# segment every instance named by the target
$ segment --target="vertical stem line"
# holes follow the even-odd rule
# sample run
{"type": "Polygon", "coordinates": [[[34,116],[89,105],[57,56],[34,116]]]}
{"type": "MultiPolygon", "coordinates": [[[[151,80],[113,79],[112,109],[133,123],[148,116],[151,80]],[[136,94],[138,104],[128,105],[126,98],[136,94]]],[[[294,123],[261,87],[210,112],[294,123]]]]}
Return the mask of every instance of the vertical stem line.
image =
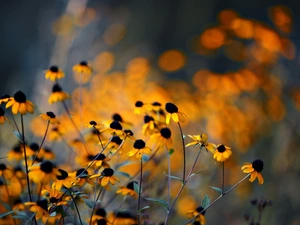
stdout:
{"type": "Polygon", "coordinates": [[[186,158],[185,149],[185,145],[183,135],[182,129],[180,124],[178,121],[178,124],[180,132],[182,142],[183,154],[183,176],[182,180],[184,183],[185,179],[186,163],[186,158]]]}
{"type": "Polygon", "coordinates": [[[77,212],[79,220],[81,225],[83,225],[79,211],[76,203],[74,198],[73,197],[72,193],[70,189],[68,189],[70,196],[71,197],[77,212]]]}
{"type": "Polygon", "coordinates": [[[141,203],[141,197],[142,183],[143,179],[142,181],[143,169],[143,163],[142,159],[143,160],[141,156],[141,163],[140,176],[139,191],[138,195],[139,194],[137,209],[138,211],[138,216],[137,220],[138,218],[138,223],[139,225],[141,224],[140,217],[141,212],[139,212],[141,203]]]}
{"type": "Polygon", "coordinates": [[[225,165],[224,167],[225,161],[223,161],[222,164],[222,195],[224,193],[224,189],[225,175],[225,165]]]}

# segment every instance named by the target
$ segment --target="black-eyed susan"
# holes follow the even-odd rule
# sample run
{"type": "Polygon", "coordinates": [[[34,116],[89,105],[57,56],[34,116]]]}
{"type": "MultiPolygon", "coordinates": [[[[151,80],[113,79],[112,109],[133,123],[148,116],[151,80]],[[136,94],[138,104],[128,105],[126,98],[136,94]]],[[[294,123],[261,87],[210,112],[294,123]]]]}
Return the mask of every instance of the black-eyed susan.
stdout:
{"type": "Polygon", "coordinates": [[[134,114],[141,115],[139,114],[145,113],[144,106],[143,108],[144,104],[142,101],[137,101],[135,104],[134,114]]]}
{"type": "Polygon", "coordinates": [[[100,173],[102,174],[96,174],[91,176],[90,178],[96,178],[101,177],[99,178],[100,180],[100,184],[101,186],[105,186],[110,183],[113,185],[118,181],[119,182],[120,182],[119,179],[114,176],[114,170],[110,168],[106,168],[100,173]]]}
{"type": "Polygon", "coordinates": [[[45,147],[41,149],[41,155],[44,159],[49,160],[51,160],[55,158],[55,155],[53,151],[48,147],[45,147]]]}
{"type": "Polygon", "coordinates": [[[263,171],[264,164],[262,160],[258,159],[250,163],[244,163],[244,164],[241,169],[244,173],[250,173],[250,177],[249,181],[252,182],[257,178],[260,185],[264,183],[264,179],[261,173],[262,169],[263,171]]]}
{"type": "Polygon", "coordinates": [[[29,179],[33,181],[35,183],[39,183],[43,182],[44,185],[49,183],[52,180],[56,180],[57,170],[54,165],[51,161],[45,161],[39,164],[35,164],[29,168],[29,174],[28,172],[29,178],[29,179]]]}
{"type": "Polygon", "coordinates": [[[88,64],[86,61],[82,61],[78,64],[77,64],[72,68],[74,72],[78,73],[85,74],[87,75],[92,73],[92,69],[88,64]]]}
{"type": "Polygon", "coordinates": [[[23,202],[20,198],[16,198],[15,200],[14,198],[12,209],[16,211],[23,211],[25,210],[25,206],[23,202]]]}
{"type": "Polygon", "coordinates": [[[71,200],[71,197],[64,194],[64,192],[55,189],[50,187],[51,186],[46,186],[45,189],[42,190],[41,193],[44,198],[48,200],[48,209],[50,209],[53,207],[61,205],[68,205],[68,200],[71,200]]]}
{"type": "Polygon", "coordinates": [[[12,113],[15,114],[19,113],[23,115],[24,115],[28,112],[32,114],[33,112],[34,114],[34,104],[30,101],[26,99],[26,95],[21,91],[19,91],[14,94],[14,97],[10,97],[9,100],[6,105],[6,108],[12,107],[12,113]]]}
{"type": "Polygon", "coordinates": [[[48,103],[51,104],[56,102],[63,101],[69,98],[70,97],[67,93],[63,91],[62,87],[57,83],[55,84],[54,84],[52,89],[52,93],[49,97],[48,99],[48,103]]]}
{"type": "Polygon", "coordinates": [[[6,179],[10,179],[13,175],[13,171],[9,168],[3,163],[1,163],[0,166],[0,177],[2,176],[6,179]]]}
{"type": "Polygon", "coordinates": [[[52,66],[47,70],[45,72],[45,77],[46,79],[50,79],[51,81],[55,81],[64,77],[66,75],[57,67],[59,66],[54,65],[52,66]]]}
{"type": "Polygon", "coordinates": [[[48,207],[48,203],[47,199],[41,199],[36,202],[24,202],[25,206],[29,206],[29,209],[30,211],[35,213],[35,216],[37,220],[42,219],[43,222],[45,223],[49,217],[48,207]]]}
{"type": "Polygon", "coordinates": [[[133,225],[137,224],[136,217],[137,216],[132,215],[130,212],[126,211],[121,211],[119,210],[118,212],[112,213],[108,216],[108,220],[109,222],[114,224],[115,225],[133,225]]]}
{"type": "Polygon", "coordinates": [[[167,112],[166,121],[167,124],[169,124],[171,119],[171,117],[173,121],[177,123],[180,122],[185,122],[186,118],[186,115],[183,113],[178,111],[178,107],[174,104],[169,102],[170,103],[166,103],[165,108],[167,112]]]}
{"type": "Polygon", "coordinates": [[[101,124],[96,123],[98,122],[91,120],[93,121],[91,121],[87,124],[85,125],[89,128],[101,129],[99,128],[103,125],[101,124]]]}
{"type": "Polygon", "coordinates": [[[95,210],[95,214],[92,216],[91,221],[92,219],[91,224],[93,225],[97,225],[101,224],[105,225],[107,224],[106,217],[107,214],[104,208],[99,208],[95,210]]]}
{"type": "Polygon", "coordinates": [[[62,187],[65,187],[69,189],[71,188],[75,181],[75,178],[71,176],[69,176],[68,172],[62,169],[58,169],[56,176],[57,179],[54,181],[53,186],[52,184],[53,189],[57,190],[61,190],[62,187]]]}
{"type": "Polygon", "coordinates": [[[154,118],[150,116],[146,115],[144,117],[144,124],[142,128],[142,131],[143,135],[150,135],[154,132],[155,124],[154,118]]]}
{"type": "Polygon", "coordinates": [[[43,120],[48,121],[52,124],[58,124],[56,125],[60,124],[60,122],[56,117],[56,116],[53,112],[49,111],[44,114],[41,114],[40,116],[43,120]]]}
{"type": "Polygon", "coordinates": [[[214,159],[215,159],[220,162],[223,162],[229,158],[232,154],[231,148],[228,147],[222,144],[218,145],[214,153],[214,159]]]}
{"type": "Polygon", "coordinates": [[[162,110],[162,106],[161,103],[157,102],[153,102],[151,105],[151,109],[155,112],[160,112],[162,110]]]}
{"type": "Polygon", "coordinates": [[[88,178],[90,177],[87,170],[83,168],[82,168],[72,173],[70,173],[70,176],[73,176],[76,180],[74,184],[75,185],[81,187],[87,182],[88,183],[92,185],[94,185],[94,183],[88,178]]]}
{"type": "Polygon", "coordinates": [[[124,139],[127,138],[131,138],[129,139],[135,140],[134,133],[130,130],[124,130],[124,139]]]}
{"type": "Polygon", "coordinates": [[[20,142],[19,144],[15,145],[8,153],[8,160],[11,161],[19,161],[23,159],[23,150],[21,149],[22,145],[20,142]]]}
{"type": "Polygon", "coordinates": [[[163,128],[151,135],[151,137],[150,137],[154,142],[157,146],[158,147],[162,147],[166,145],[168,149],[170,149],[172,145],[171,130],[169,128],[165,127],[166,128],[163,128]]]}
{"type": "Polygon", "coordinates": [[[51,141],[56,141],[61,139],[62,137],[66,132],[62,126],[60,125],[54,125],[49,131],[47,138],[51,141]]]}
{"type": "Polygon", "coordinates": [[[208,143],[208,135],[205,133],[203,133],[199,135],[187,135],[195,141],[193,141],[191,142],[186,145],[186,147],[191,146],[195,147],[199,145],[202,147],[204,147],[211,152],[214,153],[216,148],[216,145],[212,143],[208,143]]]}
{"type": "Polygon", "coordinates": [[[131,157],[135,155],[136,157],[136,158],[140,159],[143,155],[144,154],[151,154],[151,149],[148,147],[146,147],[146,143],[142,140],[140,139],[136,139],[138,140],[135,140],[133,147],[135,149],[133,149],[126,154],[130,157],[131,157]]]}
{"type": "Polygon", "coordinates": [[[100,153],[102,154],[98,154],[94,156],[89,155],[91,156],[88,157],[92,160],[91,161],[89,164],[90,166],[91,164],[98,169],[102,167],[105,168],[110,168],[110,166],[107,162],[109,161],[109,157],[108,159],[104,154],[100,153]]]}
{"type": "Polygon", "coordinates": [[[110,122],[109,128],[105,128],[99,132],[102,132],[110,134],[114,136],[123,136],[124,134],[123,130],[122,130],[123,128],[119,121],[115,120],[111,123],[110,122]]]}
{"type": "Polygon", "coordinates": [[[137,198],[138,196],[138,194],[139,193],[135,192],[134,188],[134,184],[139,184],[135,181],[132,181],[128,183],[127,186],[121,186],[119,190],[116,191],[117,194],[121,194],[125,196],[126,195],[133,196],[131,197],[137,198]]]}
{"type": "Polygon", "coordinates": [[[3,107],[0,107],[0,124],[4,124],[5,121],[9,122],[8,118],[3,115],[5,115],[5,111],[1,108],[3,107]]]}
{"type": "Polygon", "coordinates": [[[35,156],[40,148],[40,147],[37,143],[33,142],[26,148],[26,153],[27,157],[35,156]]]}
{"type": "Polygon", "coordinates": [[[8,94],[3,94],[0,98],[0,104],[5,103],[9,101],[10,97],[8,94]]]}
{"type": "Polygon", "coordinates": [[[198,207],[194,210],[192,210],[187,213],[191,218],[197,216],[195,219],[194,225],[205,225],[206,223],[205,212],[203,207],[201,206],[199,207],[198,207]]]}

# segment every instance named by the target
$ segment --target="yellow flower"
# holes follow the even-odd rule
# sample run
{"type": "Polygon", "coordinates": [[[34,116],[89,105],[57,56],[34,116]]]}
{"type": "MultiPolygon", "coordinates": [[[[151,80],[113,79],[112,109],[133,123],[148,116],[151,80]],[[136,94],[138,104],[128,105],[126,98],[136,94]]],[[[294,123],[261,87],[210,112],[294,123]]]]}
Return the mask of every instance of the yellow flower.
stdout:
{"type": "Polygon", "coordinates": [[[46,222],[49,217],[48,206],[48,201],[46,199],[42,199],[35,202],[28,202],[24,203],[26,207],[27,206],[30,206],[29,210],[32,212],[36,213],[36,215],[35,215],[37,220],[42,219],[44,223],[45,222],[46,222]]]}
{"type": "Polygon", "coordinates": [[[109,214],[108,219],[109,222],[114,224],[115,225],[130,225],[137,224],[136,217],[135,217],[130,213],[127,211],[122,211],[118,210],[117,212],[109,214]]]}
{"type": "Polygon", "coordinates": [[[65,187],[69,189],[72,187],[75,181],[75,178],[71,176],[69,176],[68,172],[64,171],[66,170],[58,169],[58,174],[56,176],[57,180],[52,184],[53,189],[57,190],[61,190],[62,187],[65,187]]]}
{"type": "Polygon", "coordinates": [[[55,83],[52,89],[52,93],[49,97],[48,99],[48,103],[51,104],[59,101],[63,101],[70,97],[67,93],[63,91],[60,85],[56,83],[56,85],[55,83]]]}
{"type": "Polygon", "coordinates": [[[116,181],[120,182],[120,180],[114,176],[113,177],[114,173],[114,170],[110,168],[105,168],[101,173],[101,174],[92,175],[90,178],[93,178],[100,177],[100,184],[101,186],[105,186],[109,183],[111,183],[113,186],[116,182],[116,181]]]}
{"type": "Polygon", "coordinates": [[[241,169],[244,173],[251,173],[249,181],[252,182],[257,178],[260,185],[264,183],[264,179],[261,173],[262,169],[263,171],[264,164],[262,160],[258,159],[250,163],[244,163],[244,164],[241,169]]]}
{"type": "Polygon", "coordinates": [[[85,125],[89,128],[93,128],[98,129],[103,125],[101,124],[96,123],[98,122],[91,120],[93,121],[91,121],[87,124],[85,125]]]}
{"type": "Polygon", "coordinates": [[[151,149],[147,147],[146,146],[145,142],[143,140],[139,139],[137,139],[134,143],[134,149],[128,152],[127,154],[130,158],[131,157],[135,155],[137,156],[135,157],[139,159],[141,158],[143,154],[151,154],[151,149]]]}
{"type": "Polygon", "coordinates": [[[117,194],[119,194],[119,193],[125,196],[125,195],[129,195],[135,198],[139,197],[137,196],[139,195],[135,192],[134,187],[134,183],[137,184],[137,182],[135,181],[130,181],[132,182],[128,183],[126,187],[122,186],[121,186],[119,190],[116,191],[117,194]]]}
{"type": "Polygon", "coordinates": [[[224,145],[221,144],[217,146],[217,148],[214,153],[214,159],[215,159],[220,162],[223,162],[229,158],[232,154],[231,148],[228,147],[224,145]]]}
{"type": "Polygon", "coordinates": [[[145,123],[142,128],[142,131],[143,135],[150,135],[154,133],[155,123],[154,118],[150,116],[146,115],[144,117],[144,123],[145,123]]]}
{"type": "Polygon", "coordinates": [[[197,216],[195,219],[195,222],[193,224],[205,225],[206,224],[206,220],[204,214],[205,216],[205,211],[202,210],[205,209],[201,206],[199,207],[194,210],[192,210],[187,213],[191,218],[197,216]]]}
{"type": "Polygon", "coordinates": [[[105,218],[107,213],[106,212],[104,208],[98,208],[95,212],[95,213],[92,217],[92,219],[91,224],[94,225],[102,224],[105,225],[107,224],[106,218],[105,218]]]}
{"type": "Polygon", "coordinates": [[[9,101],[10,97],[8,94],[3,94],[0,98],[0,105],[3,101],[5,103],[9,101]]]}
{"type": "Polygon", "coordinates": [[[108,128],[106,128],[100,131],[100,133],[102,132],[110,134],[114,136],[124,136],[124,132],[121,130],[123,129],[121,124],[116,120],[114,120],[110,125],[110,127],[108,128]]]}
{"type": "Polygon", "coordinates": [[[171,117],[173,121],[177,123],[180,122],[185,122],[186,118],[186,115],[183,113],[178,111],[178,109],[176,105],[172,103],[168,102],[170,103],[166,103],[165,108],[168,113],[166,119],[166,124],[169,124],[171,119],[171,117]]]}
{"type": "Polygon", "coordinates": [[[83,61],[73,67],[73,71],[79,73],[86,74],[90,74],[92,73],[92,69],[88,64],[86,61],[83,61]]]}
{"type": "Polygon", "coordinates": [[[56,117],[56,116],[53,112],[49,111],[49,112],[44,113],[46,114],[41,114],[40,116],[43,120],[48,121],[52,124],[60,124],[60,122],[56,117]]]}
{"type": "Polygon", "coordinates": [[[51,180],[55,180],[56,179],[57,171],[52,162],[48,161],[45,161],[39,164],[36,164],[29,168],[29,172],[28,174],[30,179],[33,180],[34,183],[41,183],[41,182],[45,185],[49,183],[51,180]]]}
{"type": "Polygon", "coordinates": [[[146,104],[141,101],[137,101],[135,104],[134,114],[138,115],[146,113],[146,112],[151,110],[151,106],[150,104],[146,104]]]}
{"type": "Polygon", "coordinates": [[[6,108],[12,107],[12,112],[13,114],[17,114],[19,112],[23,115],[27,113],[28,112],[32,114],[33,112],[34,114],[34,105],[31,101],[27,100],[25,94],[21,91],[19,91],[15,93],[14,97],[10,97],[9,100],[6,105],[6,108]]]}
{"type": "Polygon", "coordinates": [[[8,118],[3,115],[5,115],[5,111],[1,108],[3,107],[0,107],[0,124],[4,124],[5,121],[9,122],[8,118]]]}
{"type": "Polygon", "coordinates": [[[153,134],[152,134],[150,138],[155,142],[158,147],[162,147],[166,145],[168,149],[171,149],[172,143],[171,134],[171,130],[169,128],[165,127],[166,128],[163,128],[159,131],[153,134]]]}
{"type": "Polygon", "coordinates": [[[55,81],[64,77],[66,75],[56,66],[55,65],[51,66],[46,72],[45,70],[45,78],[47,79],[51,79],[49,80],[55,81]]]}
{"type": "Polygon", "coordinates": [[[213,153],[215,152],[216,146],[215,144],[209,143],[207,142],[208,138],[207,134],[205,133],[204,133],[200,135],[187,135],[195,141],[193,141],[191,142],[186,145],[186,147],[190,146],[197,147],[195,146],[200,145],[201,147],[205,147],[206,149],[207,150],[208,150],[213,153]]]}

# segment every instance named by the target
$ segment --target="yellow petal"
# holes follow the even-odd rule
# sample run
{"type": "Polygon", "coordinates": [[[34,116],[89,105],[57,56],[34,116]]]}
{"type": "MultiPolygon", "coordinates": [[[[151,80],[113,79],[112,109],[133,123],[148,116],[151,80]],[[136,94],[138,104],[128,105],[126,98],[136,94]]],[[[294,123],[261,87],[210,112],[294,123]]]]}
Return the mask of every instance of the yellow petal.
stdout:
{"type": "Polygon", "coordinates": [[[13,103],[12,110],[13,114],[17,114],[19,109],[19,103],[17,102],[16,101],[14,105],[13,103]]]}
{"type": "Polygon", "coordinates": [[[257,172],[258,181],[260,185],[264,183],[264,179],[261,173],[257,172]]]}
{"type": "Polygon", "coordinates": [[[166,117],[166,124],[169,124],[170,123],[171,115],[169,112],[166,117]]]}
{"type": "Polygon", "coordinates": [[[174,122],[178,123],[179,121],[178,114],[176,113],[172,113],[171,115],[174,122]]]}

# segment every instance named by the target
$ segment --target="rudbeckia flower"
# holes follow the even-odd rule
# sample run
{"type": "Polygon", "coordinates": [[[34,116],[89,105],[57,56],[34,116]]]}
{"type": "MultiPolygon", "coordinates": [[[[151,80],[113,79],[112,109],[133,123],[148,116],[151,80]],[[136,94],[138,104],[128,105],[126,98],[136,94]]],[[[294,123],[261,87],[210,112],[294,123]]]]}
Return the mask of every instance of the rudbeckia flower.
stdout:
{"type": "Polygon", "coordinates": [[[153,102],[151,105],[151,109],[155,112],[160,112],[162,109],[161,105],[162,107],[161,103],[157,102],[153,102]]]}
{"type": "Polygon", "coordinates": [[[9,122],[8,118],[3,115],[5,115],[5,111],[1,108],[3,107],[0,107],[0,124],[4,124],[5,121],[9,122]]]}
{"type": "Polygon", "coordinates": [[[195,141],[193,141],[191,142],[186,145],[186,147],[191,146],[196,147],[197,145],[201,145],[199,146],[204,147],[211,152],[214,153],[216,148],[216,145],[211,143],[208,143],[208,137],[206,133],[204,133],[200,135],[187,135],[195,141]]]}
{"type": "Polygon", "coordinates": [[[103,125],[101,124],[96,123],[98,122],[91,120],[93,121],[91,121],[87,124],[85,125],[89,128],[93,128],[98,129],[103,125]]]}
{"type": "Polygon", "coordinates": [[[57,179],[58,180],[54,181],[53,186],[52,184],[53,189],[57,190],[61,190],[62,187],[66,187],[66,188],[70,189],[75,181],[74,177],[70,176],[69,175],[67,171],[60,169],[58,169],[56,177],[57,179]]]}
{"type": "Polygon", "coordinates": [[[66,75],[56,66],[55,65],[51,66],[46,72],[45,70],[45,78],[47,79],[51,79],[49,80],[55,81],[64,77],[66,75]]]}
{"type": "Polygon", "coordinates": [[[59,205],[68,205],[68,200],[72,199],[71,198],[70,196],[66,196],[63,191],[57,190],[48,186],[47,185],[45,189],[41,191],[42,196],[48,200],[48,209],[55,207],[59,205]]]}
{"type": "Polygon", "coordinates": [[[215,159],[220,162],[223,162],[229,158],[232,154],[231,148],[228,147],[224,145],[221,144],[217,146],[217,148],[214,153],[214,159],[215,159]]]}
{"type": "Polygon", "coordinates": [[[29,172],[28,174],[30,179],[33,180],[34,183],[38,183],[43,182],[44,185],[49,183],[51,180],[55,180],[56,179],[57,171],[52,162],[48,161],[45,161],[41,163],[33,166],[29,168],[29,172]]]}
{"type": "Polygon", "coordinates": [[[34,105],[31,101],[27,100],[26,99],[26,95],[21,91],[19,91],[15,93],[14,97],[10,97],[9,100],[6,105],[6,108],[12,107],[12,113],[14,114],[18,114],[16,113],[20,112],[20,114],[24,115],[28,112],[32,114],[33,112],[34,114],[34,105]]]}
{"type": "Polygon", "coordinates": [[[143,140],[139,139],[137,139],[134,143],[134,149],[128,152],[127,154],[130,158],[131,157],[135,155],[137,156],[135,157],[139,159],[141,158],[143,154],[151,154],[151,149],[147,147],[146,146],[145,142],[143,140]]]}
{"type": "Polygon", "coordinates": [[[27,206],[30,206],[29,210],[35,213],[35,216],[37,220],[42,219],[43,222],[46,222],[49,217],[48,207],[48,203],[47,199],[42,199],[35,202],[28,202],[24,203],[26,207],[27,206]]]}
{"type": "Polygon", "coordinates": [[[262,160],[258,159],[250,163],[244,163],[244,167],[243,165],[241,169],[244,173],[251,173],[249,181],[252,182],[257,178],[260,185],[264,183],[264,179],[261,173],[262,169],[263,171],[264,164],[262,160]]]}
{"type": "Polygon", "coordinates": [[[119,179],[112,175],[114,175],[114,170],[110,168],[105,168],[101,173],[101,174],[92,175],[90,178],[95,178],[100,177],[100,184],[101,186],[105,186],[109,183],[111,183],[113,186],[116,182],[116,181],[120,182],[119,179]]]}
{"type": "Polygon", "coordinates": [[[178,107],[174,104],[169,102],[170,103],[166,103],[165,108],[168,114],[167,113],[166,120],[166,124],[169,124],[171,119],[171,117],[173,121],[177,123],[180,122],[185,122],[186,116],[184,113],[178,111],[178,107]]]}
{"type": "Polygon", "coordinates": [[[134,184],[138,184],[137,183],[136,181],[130,181],[132,182],[128,183],[126,187],[125,186],[121,186],[119,190],[116,191],[117,194],[119,194],[119,193],[125,196],[125,195],[129,195],[135,198],[139,197],[137,196],[139,195],[135,192],[134,188],[134,184]]]}
{"type": "Polygon", "coordinates": [[[52,89],[52,93],[49,97],[48,99],[48,103],[51,104],[59,101],[63,101],[70,97],[67,93],[63,91],[60,85],[56,83],[56,85],[55,83],[52,89]]]}
{"type": "Polygon", "coordinates": [[[49,111],[44,114],[41,114],[40,116],[43,120],[48,121],[52,124],[58,124],[56,125],[60,124],[60,122],[56,117],[56,116],[53,112],[49,111]]]}
{"type": "Polygon", "coordinates": [[[3,94],[0,98],[0,104],[3,102],[4,103],[8,102],[10,98],[11,97],[7,94],[3,94]]]}
{"type": "Polygon", "coordinates": [[[154,118],[150,116],[146,115],[145,117],[144,115],[144,124],[142,128],[142,134],[145,135],[150,135],[154,132],[155,124],[154,118]]]}
{"type": "Polygon", "coordinates": [[[111,123],[110,124],[109,128],[106,128],[100,131],[101,132],[108,133],[114,136],[120,136],[124,135],[124,132],[121,130],[123,129],[121,124],[116,120],[115,120],[111,123]]]}
{"type": "Polygon", "coordinates": [[[127,138],[131,138],[129,139],[135,140],[134,133],[130,130],[124,130],[124,139],[127,138]]]}
{"type": "Polygon", "coordinates": [[[202,210],[205,209],[201,206],[195,209],[196,210],[191,210],[191,211],[187,213],[191,218],[197,216],[195,219],[195,222],[192,224],[204,225],[206,224],[206,220],[204,214],[205,216],[205,211],[202,210]]]}
{"type": "Polygon", "coordinates": [[[165,127],[166,128],[162,128],[160,131],[153,134],[152,134],[150,138],[155,142],[158,147],[162,147],[166,145],[168,149],[170,149],[172,145],[171,132],[171,130],[169,128],[165,127]]]}
{"type": "Polygon", "coordinates": [[[2,176],[6,179],[10,179],[13,175],[13,171],[11,169],[7,168],[7,166],[5,164],[1,163],[0,166],[0,177],[2,177],[2,176]]]}
{"type": "Polygon", "coordinates": [[[73,67],[73,71],[79,73],[85,74],[87,75],[92,73],[92,69],[88,64],[86,61],[83,61],[78,64],[74,66],[73,67]]]}
{"type": "Polygon", "coordinates": [[[137,224],[136,217],[132,215],[132,214],[127,211],[120,211],[120,210],[116,212],[111,214],[108,216],[108,220],[109,222],[114,224],[115,225],[130,225],[137,224]]]}
{"type": "Polygon", "coordinates": [[[98,208],[95,212],[95,213],[92,217],[92,219],[91,224],[94,225],[106,225],[107,223],[106,218],[106,214],[107,214],[104,208],[98,208]]]}
{"type": "Polygon", "coordinates": [[[16,145],[8,152],[8,160],[11,161],[16,160],[14,161],[19,161],[23,159],[23,150],[21,149],[22,145],[21,143],[16,145]]]}
{"type": "Polygon", "coordinates": [[[134,114],[141,115],[139,114],[145,113],[144,104],[142,101],[137,101],[135,104],[134,114]]]}
{"type": "Polygon", "coordinates": [[[93,159],[91,161],[89,164],[90,165],[91,163],[93,167],[94,166],[98,169],[102,167],[105,168],[110,168],[110,166],[107,162],[109,161],[109,157],[108,159],[104,154],[98,154],[96,155],[91,157],[91,155],[88,157],[93,159]]]}

